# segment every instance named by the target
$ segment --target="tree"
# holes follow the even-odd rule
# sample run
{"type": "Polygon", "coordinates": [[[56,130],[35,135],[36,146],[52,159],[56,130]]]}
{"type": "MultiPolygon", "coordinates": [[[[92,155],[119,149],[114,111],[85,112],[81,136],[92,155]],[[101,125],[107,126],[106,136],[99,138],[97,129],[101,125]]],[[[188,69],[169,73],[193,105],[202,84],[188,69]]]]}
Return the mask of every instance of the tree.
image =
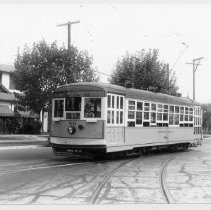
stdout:
{"type": "Polygon", "coordinates": [[[169,65],[158,60],[158,50],[154,50],[144,51],[146,50],[139,51],[132,55],[128,53],[120,59],[117,62],[110,81],[113,84],[124,86],[124,81],[129,78],[134,85],[134,88],[146,90],[154,90],[155,92],[159,92],[174,95],[180,95],[177,93],[178,89],[176,85],[176,78],[174,72],[169,70],[169,65]],[[171,77],[168,75],[172,75],[171,77]]]}
{"type": "Polygon", "coordinates": [[[204,133],[205,133],[207,134],[211,132],[211,107],[210,109],[211,105],[209,104],[204,104],[202,105],[203,115],[203,125],[204,133]]]}
{"type": "Polygon", "coordinates": [[[53,92],[58,86],[63,85],[69,83],[90,81],[94,81],[98,80],[95,73],[94,69],[92,66],[92,57],[90,57],[86,51],[80,51],[75,47],[71,46],[69,50],[64,47],[58,47],[56,41],[49,45],[44,40],[34,43],[32,49],[25,45],[22,56],[18,56],[15,62],[15,69],[16,67],[15,76],[17,85],[17,89],[21,91],[21,94],[15,94],[20,108],[28,110],[32,110],[37,113],[44,109],[48,109],[51,102],[53,92]]]}

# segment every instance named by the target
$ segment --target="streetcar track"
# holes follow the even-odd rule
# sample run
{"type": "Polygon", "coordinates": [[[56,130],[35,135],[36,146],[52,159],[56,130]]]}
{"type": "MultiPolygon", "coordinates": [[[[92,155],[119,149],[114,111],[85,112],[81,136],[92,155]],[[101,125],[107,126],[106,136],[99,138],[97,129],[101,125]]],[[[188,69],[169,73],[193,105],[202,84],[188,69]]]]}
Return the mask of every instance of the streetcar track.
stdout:
{"type": "Polygon", "coordinates": [[[4,167],[17,166],[21,164],[19,161],[18,163],[14,163],[10,164],[12,163],[5,165],[0,165],[0,167],[4,167]]]}
{"type": "MultiPolygon", "coordinates": [[[[183,152],[185,151],[178,153],[172,157],[172,156],[165,160],[161,167],[159,178],[160,182],[160,187],[164,198],[168,204],[174,203],[174,199],[173,199],[167,186],[166,179],[166,170],[171,161],[172,161],[178,157],[179,156],[181,156],[181,153],[185,153],[183,152]]],[[[95,190],[91,199],[90,204],[98,204],[100,199],[99,196],[104,187],[109,180],[121,167],[134,160],[134,158],[131,160],[129,160],[124,162],[119,165],[114,169],[107,175],[104,178],[100,183],[95,190]]],[[[149,154],[148,157],[151,156],[151,157],[155,155],[153,154],[149,154]]],[[[146,157],[148,156],[143,156],[146,157]]]]}
{"type": "Polygon", "coordinates": [[[1,165],[0,163],[0,167],[4,167],[17,166],[27,166],[33,164],[34,165],[42,163],[46,163],[47,162],[45,159],[44,161],[40,161],[26,162],[25,163],[19,162],[7,164],[5,165],[1,165]]]}
{"type": "MultiPolygon", "coordinates": [[[[167,168],[171,162],[179,156],[180,156],[182,155],[180,154],[185,152],[181,152],[176,154],[170,155],[166,160],[162,161],[164,163],[162,163],[159,175],[160,184],[160,188],[162,193],[165,200],[168,204],[173,203],[174,203],[174,199],[172,197],[168,188],[166,180],[166,176],[167,168]]],[[[121,168],[128,163],[132,161],[138,157],[130,157],[130,159],[124,160],[120,160],[124,162],[119,164],[108,174],[104,176],[104,177],[96,187],[91,198],[89,203],[92,204],[98,204],[102,198],[102,194],[100,197],[100,195],[103,189],[108,182],[111,177],[121,168]]],[[[101,160],[99,161],[95,161],[87,162],[89,161],[83,162],[76,162],[63,164],[55,165],[44,164],[45,161],[43,161],[43,164],[40,164],[34,167],[35,166],[28,168],[23,168],[18,170],[12,171],[7,171],[1,174],[0,175],[1,176],[11,174],[20,173],[25,171],[29,171],[45,169],[55,168],[71,166],[77,165],[94,163],[95,164],[101,164],[106,163],[111,161],[107,160],[101,160]]],[[[154,154],[150,154],[147,156],[142,156],[143,159],[143,157],[154,156],[154,154]]],[[[56,164],[59,162],[53,162],[50,164],[56,164]]],[[[41,161],[37,163],[42,163],[42,161],[41,161]]]]}
{"type": "MultiPolygon", "coordinates": [[[[45,164],[46,161],[34,162],[24,164],[26,165],[21,165],[23,166],[27,165],[27,166],[32,163],[32,164],[35,163],[34,166],[36,167],[30,166],[26,168],[22,168],[17,170],[11,171],[7,171],[0,174],[0,176],[11,174],[27,171],[37,170],[42,169],[54,168],[70,166],[77,165],[93,163],[100,163],[100,164],[108,162],[105,160],[103,161],[95,161],[91,162],[87,161],[83,162],[71,162],[73,163],[60,164],[60,162],[54,162],[45,164]],[[51,164],[59,164],[57,165],[49,165],[51,164]],[[39,163],[43,163],[44,164],[39,164],[39,163]],[[38,163],[38,165],[35,164],[38,163]]],[[[17,166],[19,166],[19,164],[15,165],[17,166]]],[[[12,165],[10,166],[14,166],[14,165],[12,165]]],[[[5,165],[4,167],[6,167],[5,165]]]]}
{"type": "Polygon", "coordinates": [[[66,164],[56,165],[51,166],[47,164],[45,165],[46,164],[39,165],[42,167],[37,166],[39,167],[33,167],[35,168],[29,167],[31,168],[25,168],[13,171],[7,171],[1,174],[0,175],[1,176],[11,174],[18,173],[26,171],[30,171],[43,169],[56,168],[69,166],[76,165],[80,165],[86,163],[90,163],[88,162],[81,162],[77,163],[70,163],[66,164]]]}
{"type": "MultiPolygon", "coordinates": [[[[185,155],[184,151],[176,155],[170,159],[165,162],[162,168],[160,176],[160,182],[162,191],[165,198],[167,202],[168,203],[170,204],[175,203],[173,197],[171,195],[166,182],[166,170],[169,165],[171,161],[175,160],[175,159],[184,155],[185,155]]],[[[196,150],[191,150],[191,152],[195,151],[196,150]]],[[[200,151],[199,151],[200,153],[202,152],[200,151]]]]}
{"type": "Polygon", "coordinates": [[[179,156],[185,152],[183,151],[184,152],[180,152],[180,153],[175,155],[171,158],[165,161],[161,169],[160,176],[160,184],[163,195],[165,199],[168,204],[174,203],[174,200],[172,196],[171,195],[166,182],[166,170],[170,163],[170,162],[174,160],[179,156]]]}
{"type": "Polygon", "coordinates": [[[128,163],[132,161],[137,158],[132,158],[132,160],[131,159],[123,162],[123,163],[120,164],[107,175],[104,176],[104,178],[99,184],[96,188],[91,199],[90,204],[95,204],[99,202],[98,198],[99,198],[100,193],[108,181],[112,176],[114,174],[122,167],[128,163]]]}
{"type": "Polygon", "coordinates": [[[161,170],[160,177],[160,182],[161,190],[165,199],[168,204],[173,203],[171,197],[170,192],[169,192],[165,179],[166,181],[166,169],[170,162],[174,159],[176,158],[174,157],[170,159],[166,161],[165,161],[164,165],[161,170]]]}
{"type": "Polygon", "coordinates": [[[59,161],[52,162],[44,161],[38,161],[30,162],[22,164],[18,162],[18,163],[11,164],[7,165],[0,165],[0,168],[8,167],[13,166],[18,166],[23,167],[23,168],[15,170],[12,171],[12,170],[1,173],[0,176],[2,176],[6,174],[18,173],[18,172],[34,170],[38,169],[42,169],[53,168],[69,166],[74,165],[78,165],[88,163],[103,163],[108,161],[103,160],[105,161],[93,161],[75,162],[63,164],[59,164],[63,162],[59,161]],[[34,165],[29,165],[32,164],[34,165]]]}

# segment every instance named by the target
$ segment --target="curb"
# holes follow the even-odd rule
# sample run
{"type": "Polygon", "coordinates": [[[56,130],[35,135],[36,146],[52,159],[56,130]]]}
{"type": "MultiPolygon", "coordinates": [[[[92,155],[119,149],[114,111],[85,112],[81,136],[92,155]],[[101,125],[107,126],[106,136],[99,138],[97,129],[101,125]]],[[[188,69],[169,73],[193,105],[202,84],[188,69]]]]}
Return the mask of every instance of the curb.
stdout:
{"type": "Polygon", "coordinates": [[[11,145],[5,144],[7,145],[1,145],[0,143],[0,150],[8,150],[12,149],[10,150],[17,149],[31,149],[45,147],[51,147],[49,143],[47,144],[32,144],[26,145],[28,144],[24,145],[11,145]]]}
{"type": "Polygon", "coordinates": [[[35,149],[33,148],[44,147],[40,145],[29,145],[27,146],[10,146],[0,147],[0,151],[3,150],[7,150],[22,149],[35,149]]]}

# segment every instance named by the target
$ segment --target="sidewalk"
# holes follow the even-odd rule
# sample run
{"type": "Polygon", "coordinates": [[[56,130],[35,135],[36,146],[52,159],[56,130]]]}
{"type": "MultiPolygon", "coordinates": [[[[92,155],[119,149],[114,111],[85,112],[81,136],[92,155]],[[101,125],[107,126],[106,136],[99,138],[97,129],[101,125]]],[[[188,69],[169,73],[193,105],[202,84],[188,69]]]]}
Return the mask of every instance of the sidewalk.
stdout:
{"type": "Polygon", "coordinates": [[[48,135],[16,135],[18,134],[14,135],[12,134],[10,135],[0,135],[0,147],[7,147],[28,146],[49,146],[48,139],[48,135]]]}

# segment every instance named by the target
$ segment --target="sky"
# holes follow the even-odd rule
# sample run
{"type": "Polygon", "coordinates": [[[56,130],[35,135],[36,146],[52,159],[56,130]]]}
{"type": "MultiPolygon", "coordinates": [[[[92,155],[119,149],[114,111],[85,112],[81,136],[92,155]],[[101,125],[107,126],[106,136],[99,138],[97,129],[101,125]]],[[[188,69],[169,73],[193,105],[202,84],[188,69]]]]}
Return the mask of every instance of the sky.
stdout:
{"type": "MultiPolygon", "coordinates": [[[[210,26],[211,14],[211,3],[206,3],[209,1],[183,1],[179,0],[175,1],[160,0],[156,1],[150,0],[146,1],[124,0],[120,1],[116,0],[99,1],[93,0],[81,1],[53,0],[50,4],[48,0],[39,1],[31,0],[32,1],[20,0],[19,2],[11,0],[0,0],[0,64],[13,64],[19,48],[21,54],[26,43],[31,48],[33,42],[37,42],[44,39],[49,43],[57,40],[59,46],[67,45],[67,27],[57,27],[58,24],[80,20],[80,23],[72,25],[71,36],[71,41],[74,46],[81,50],[87,50],[89,55],[93,56],[93,64],[101,72],[110,75],[115,67],[116,61],[127,53],[125,52],[134,53],[142,49],[159,49],[159,60],[169,63],[170,68],[175,72],[179,89],[183,96],[192,98],[193,87],[192,82],[193,69],[191,64],[194,59],[203,57],[199,66],[196,72],[196,100],[205,103],[211,103],[211,30],[210,26]]],[[[108,77],[102,74],[100,76],[102,82],[107,82],[108,77]]]]}

